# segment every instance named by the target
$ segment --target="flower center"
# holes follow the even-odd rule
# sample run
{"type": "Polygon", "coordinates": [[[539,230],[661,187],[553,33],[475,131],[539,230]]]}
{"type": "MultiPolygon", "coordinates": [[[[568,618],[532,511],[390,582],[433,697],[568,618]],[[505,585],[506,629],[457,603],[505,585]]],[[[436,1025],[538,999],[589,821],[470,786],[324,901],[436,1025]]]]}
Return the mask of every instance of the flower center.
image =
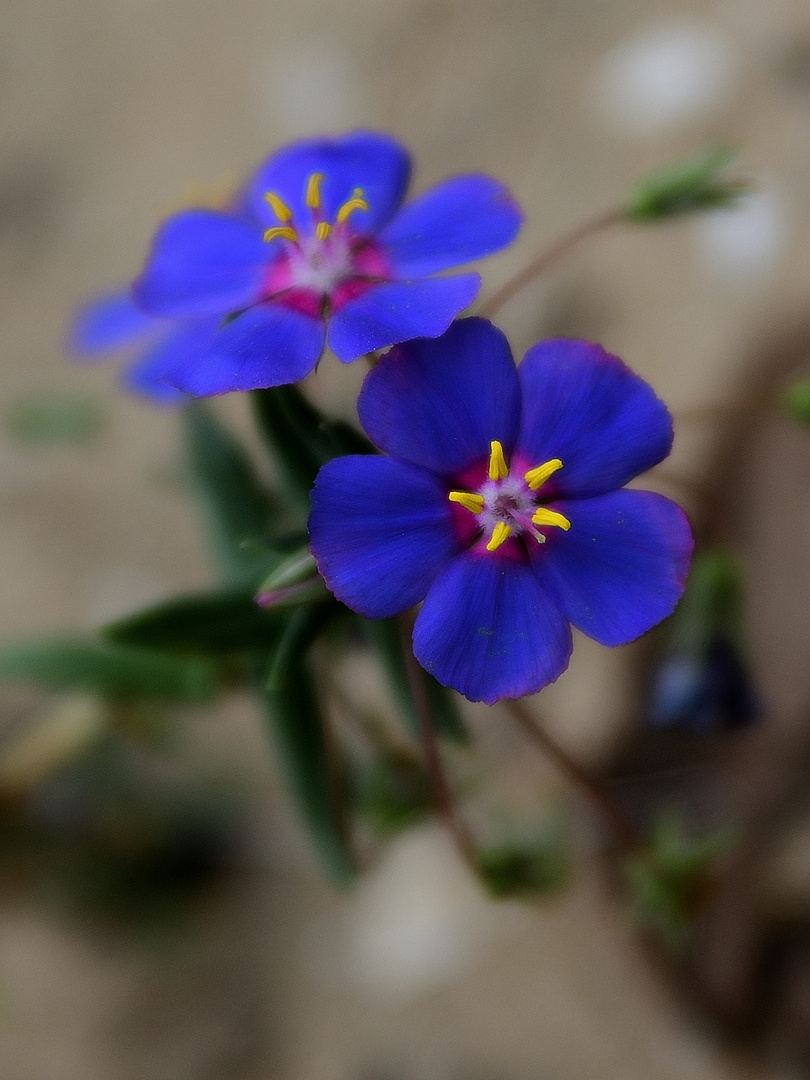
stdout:
{"type": "Polygon", "coordinates": [[[320,188],[324,178],[322,173],[313,173],[308,179],[304,202],[310,213],[309,227],[300,227],[295,222],[292,210],[275,192],[267,191],[264,197],[280,223],[265,230],[263,238],[267,243],[279,238],[285,242],[290,285],[304,288],[327,296],[341,282],[356,272],[351,230],[348,223],[352,213],[357,210],[369,210],[361,188],[356,188],[351,197],[340,206],[332,223],[324,218],[320,188]]]}
{"type": "Polygon", "coordinates": [[[492,441],[488,469],[488,478],[476,492],[450,491],[447,499],[462,506],[477,516],[482,533],[489,537],[485,550],[496,551],[509,537],[528,533],[539,543],[545,543],[546,537],[539,529],[543,527],[557,527],[567,531],[572,525],[565,516],[540,503],[542,486],[563,464],[560,459],[555,458],[530,469],[522,476],[510,476],[501,442],[492,441]]]}

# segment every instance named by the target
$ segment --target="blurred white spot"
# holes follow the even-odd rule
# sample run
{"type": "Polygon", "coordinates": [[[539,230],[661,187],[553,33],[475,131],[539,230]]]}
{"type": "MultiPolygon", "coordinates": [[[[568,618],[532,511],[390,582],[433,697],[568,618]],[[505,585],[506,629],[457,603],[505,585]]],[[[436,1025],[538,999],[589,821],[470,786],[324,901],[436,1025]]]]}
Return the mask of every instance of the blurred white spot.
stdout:
{"type": "Polygon", "coordinates": [[[489,902],[460,860],[444,832],[431,828],[411,833],[390,845],[380,865],[362,882],[346,908],[342,926],[336,935],[333,927],[316,927],[305,945],[304,961],[310,972],[318,978],[344,987],[347,981],[378,996],[401,1000],[452,980],[471,967],[494,937],[524,926],[529,916],[516,904],[489,902]]]}
{"type": "Polygon", "coordinates": [[[596,74],[594,89],[599,107],[616,126],[633,134],[643,135],[654,133],[715,114],[727,104],[734,86],[737,64],[736,50],[731,40],[719,29],[698,21],[680,20],[654,25],[640,31],[617,46],[605,57],[596,74]]]}
{"type": "Polygon", "coordinates": [[[761,189],[746,196],[735,206],[729,209],[713,211],[696,216],[693,223],[698,256],[705,269],[711,276],[731,285],[756,283],[770,276],[777,268],[786,250],[789,235],[787,210],[782,198],[775,190],[761,189]]]}
{"type": "Polygon", "coordinates": [[[274,53],[259,73],[258,88],[263,106],[285,134],[297,136],[356,126],[362,118],[363,95],[356,71],[348,55],[334,47],[319,42],[280,54],[274,53]]]}

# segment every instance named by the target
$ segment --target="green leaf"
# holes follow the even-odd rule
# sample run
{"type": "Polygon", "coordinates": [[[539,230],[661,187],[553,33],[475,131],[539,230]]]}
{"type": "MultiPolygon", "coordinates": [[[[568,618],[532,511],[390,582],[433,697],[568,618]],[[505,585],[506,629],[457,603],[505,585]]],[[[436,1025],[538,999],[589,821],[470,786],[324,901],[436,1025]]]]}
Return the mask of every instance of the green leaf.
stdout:
{"type": "Polygon", "coordinates": [[[318,608],[300,608],[288,615],[284,636],[272,659],[266,677],[260,687],[260,695],[266,717],[290,791],[301,814],[323,866],[335,883],[344,886],[354,878],[354,869],[347,839],[346,810],[341,773],[316,693],[307,657],[309,647],[329,616],[329,606],[323,604],[318,608]]]}
{"type": "Polygon", "coordinates": [[[550,837],[532,844],[508,843],[478,851],[476,859],[483,881],[491,895],[500,898],[519,896],[531,893],[557,893],[568,881],[570,874],[570,862],[568,853],[558,837],[550,837]]]}
{"type": "Polygon", "coordinates": [[[733,205],[747,189],[747,185],[737,181],[727,181],[719,178],[720,173],[734,155],[734,150],[727,147],[715,147],[680,162],[643,180],[633,191],[625,207],[626,216],[634,221],[646,223],[697,211],[733,205]]]}
{"type": "Polygon", "coordinates": [[[694,557],[684,593],[672,618],[669,645],[671,651],[693,656],[703,655],[720,632],[730,641],[739,642],[743,637],[744,582],[742,571],[736,558],[731,552],[719,547],[709,547],[698,550],[694,557]]]}
{"type": "Polygon", "coordinates": [[[251,392],[251,399],[257,425],[267,445],[273,460],[278,466],[293,498],[304,507],[308,507],[310,491],[320,467],[333,458],[343,454],[376,452],[372,444],[361,434],[344,422],[328,419],[307,400],[296,386],[289,385],[251,392]]]}
{"type": "Polygon", "coordinates": [[[805,376],[799,379],[786,388],[782,396],[782,404],[785,411],[790,418],[805,426],[810,426],[810,377],[805,376]]]}
{"type": "Polygon", "coordinates": [[[211,592],[177,597],[149,608],[104,627],[101,633],[107,640],[125,645],[216,654],[265,648],[279,643],[286,624],[280,615],[257,606],[253,590],[211,592]]]}
{"type": "Polygon", "coordinates": [[[103,426],[102,412],[97,402],[91,398],[83,395],[44,391],[29,395],[16,401],[7,409],[4,419],[6,431],[14,438],[22,442],[58,445],[78,445],[86,442],[98,435],[103,426]]]}
{"type": "Polygon", "coordinates": [[[203,702],[211,699],[216,689],[216,678],[213,668],[201,659],[173,657],[140,649],[132,649],[90,640],[53,638],[10,643],[0,648],[0,679],[65,690],[85,690],[116,698],[156,698],[193,702],[203,702]]]}
{"type": "MultiPolygon", "coordinates": [[[[363,634],[374,650],[388,681],[392,697],[408,730],[421,743],[420,723],[411,691],[407,668],[403,656],[400,630],[396,619],[369,620],[358,617],[363,634]]],[[[465,743],[468,739],[454,693],[442,685],[431,675],[420,668],[433,713],[437,734],[458,743],[465,743]]]]}
{"type": "Polygon", "coordinates": [[[363,815],[377,832],[384,836],[392,836],[419,823],[432,814],[435,808],[434,789],[428,774],[420,759],[378,749],[376,758],[364,765],[357,765],[354,770],[354,794],[358,812],[363,815]]]}
{"type": "Polygon", "coordinates": [[[197,402],[185,409],[185,441],[188,466],[203,514],[211,554],[218,572],[226,582],[237,583],[256,581],[271,568],[279,557],[265,546],[276,509],[269,494],[259,480],[250,459],[242,447],[216,418],[207,406],[197,402]]]}

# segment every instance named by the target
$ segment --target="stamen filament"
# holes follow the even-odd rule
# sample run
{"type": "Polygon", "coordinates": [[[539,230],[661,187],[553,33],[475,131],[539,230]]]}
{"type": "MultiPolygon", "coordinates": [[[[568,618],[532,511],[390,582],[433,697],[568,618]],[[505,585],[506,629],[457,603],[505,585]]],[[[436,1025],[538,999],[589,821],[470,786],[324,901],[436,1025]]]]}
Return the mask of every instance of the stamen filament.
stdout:
{"type": "Polygon", "coordinates": [[[343,224],[354,210],[359,210],[367,211],[369,207],[364,197],[363,189],[357,187],[353,193],[351,198],[342,204],[337,213],[336,220],[338,224],[343,224]]]}
{"type": "Polygon", "coordinates": [[[511,527],[502,521],[497,523],[494,529],[489,541],[486,546],[486,550],[491,552],[494,551],[504,543],[512,533],[511,527]]]}
{"type": "Polygon", "coordinates": [[[563,466],[563,462],[558,458],[554,458],[536,467],[529,470],[524,474],[524,478],[531,490],[537,490],[548,480],[550,476],[563,466]]]}
{"type": "Polygon", "coordinates": [[[295,229],[286,225],[268,228],[264,233],[263,238],[265,242],[269,242],[277,238],[284,238],[296,242],[298,239],[295,229]]]}
{"type": "Polygon", "coordinates": [[[488,474],[491,481],[494,481],[506,478],[509,470],[505,460],[502,444],[498,441],[491,441],[491,449],[488,474]]]}
{"type": "Polygon", "coordinates": [[[309,176],[305,197],[305,203],[308,208],[312,210],[319,210],[321,206],[321,201],[320,186],[324,179],[324,175],[316,172],[309,176]]]}
{"type": "Polygon", "coordinates": [[[323,241],[330,235],[332,228],[330,224],[322,221],[317,224],[315,231],[316,240],[323,241]]]}
{"type": "Polygon", "coordinates": [[[558,527],[567,532],[571,527],[571,522],[562,514],[545,507],[539,507],[532,516],[532,520],[536,525],[558,527]]]}
{"type": "Polygon", "coordinates": [[[451,491],[448,495],[449,501],[460,504],[468,510],[475,514],[482,513],[484,506],[484,498],[482,495],[459,491],[451,491]]]}
{"type": "Polygon", "coordinates": [[[265,201],[270,205],[278,220],[285,224],[291,221],[293,217],[292,211],[282,199],[272,191],[268,191],[263,196],[265,201]]]}

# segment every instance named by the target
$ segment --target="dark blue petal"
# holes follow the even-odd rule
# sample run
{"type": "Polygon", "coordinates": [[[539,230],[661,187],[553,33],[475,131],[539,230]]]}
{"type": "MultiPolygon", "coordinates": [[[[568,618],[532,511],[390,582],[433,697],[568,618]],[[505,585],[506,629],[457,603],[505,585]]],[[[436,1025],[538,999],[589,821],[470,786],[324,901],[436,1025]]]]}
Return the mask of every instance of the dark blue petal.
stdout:
{"type": "Polygon", "coordinates": [[[449,277],[387,282],[373,287],[338,310],[329,322],[329,346],[341,362],[349,362],[367,353],[419,337],[435,338],[447,330],[454,318],[474,300],[480,288],[480,277],[476,274],[464,274],[449,277]]]}
{"type": "Polygon", "coordinates": [[[350,608],[369,618],[388,618],[418,603],[456,548],[446,495],[437,478],[405,463],[383,457],[349,456],[332,460],[320,470],[312,492],[309,528],[311,547],[321,573],[332,592],[350,608]]]}
{"type": "Polygon", "coordinates": [[[263,196],[269,190],[280,196],[293,212],[296,223],[301,228],[311,220],[311,212],[304,203],[307,181],[312,174],[321,173],[324,178],[321,187],[323,217],[332,222],[340,206],[350,198],[357,187],[362,188],[369,210],[352,212],[351,219],[353,230],[367,235],[375,232],[386,223],[402,201],[408,184],[410,169],[409,157],[404,148],[389,136],[367,132],[356,132],[339,138],[321,138],[297,142],[271,156],[257,171],[250,189],[250,199],[254,215],[268,224],[276,224],[275,216],[263,196]]]}
{"type": "Polygon", "coordinates": [[[312,370],[320,357],[324,343],[324,327],[320,321],[277,305],[261,304],[244,312],[217,331],[202,349],[188,348],[166,374],[167,381],[179,389],[196,396],[206,396],[271,387],[298,381],[312,370]]]}
{"type": "Polygon", "coordinates": [[[388,453],[441,474],[455,474],[489,457],[491,440],[499,440],[509,452],[517,434],[520,406],[519,382],[508,343],[503,333],[486,320],[470,318],[455,322],[443,336],[434,340],[411,341],[388,352],[367,376],[357,403],[360,420],[373,442],[388,453]]]}
{"type": "Polygon", "coordinates": [[[271,247],[263,241],[262,229],[234,216],[206,210],[187,210],[167,220],[157,233],[143,275],[135,282],[133,293],[136,303],[152,315],[180,318],[228,312],[247,306],[258,298],[270,256],[271,247]]]}
{"type": "Polygon", "coordinates": [[[604,645],[615,646],[633,640],[672,613],[684,589],[694,542],[688,521],[679,507],[659,494],[626,489],[590,499],[565,501],[553,504],[571,521],[570,531],[550,530],[545,546],[530,543],[529,548],[536,573],[569,620],[584,633],[604,645]]]}
{"type": "Polygon", "coordinates": [[[172,405],[186,401],[189,397],[166,379],[177,365],[202,354],[210,348],[218,325],[218,320],[207,319],[181,324],[164,333],[155,345],[124,371],[122,381],[126,387],[158,404],[172,405]]]}
{"type": "Polygon", "coordinates": [[[441,683],[452,687],[473,701],[492,703],[504,697],[516,698],[535,693],[565,671],[573,645],[569,625],[526,562],[501,559],[484,553],[470,551],[453,559],[432,586],[416,621],[414,632],[414,651],[420,663],[441,683]]]}
{"type": "Polygon", "coordinates": [[[529,350],[519,368],[523,405],[519,446],[533,465],[559,457],[565,466],[553,477],[553,490],[567,497],[584,497],[601,494],[623,486],[628,480],[659,462],[670,452],[673,434],[671,417],[663,403],[656,397],[651,387],[622,363],[599,346],[585,342],[560,339],[539,343],[529,350]]]}
{"type": "Polygon", "coordinates": [[[399,276],[407,278],[421,277],[474,260],[500,250],[514,239],[522,223],[522,213],[506,187],[486,176],[468,175],[446,181],[436,186],[402,208],[378,238],[399,276]]]}
{"type": "Polygon", "coordinates": [[[100,296],[82,306],[76,314],[71,330],[69,340],[70,346],[75,352],[92,356],[137,343],[150,333],[160,329],[161,323],[143,312],[136,306],[127,289],[100,296]]]}

